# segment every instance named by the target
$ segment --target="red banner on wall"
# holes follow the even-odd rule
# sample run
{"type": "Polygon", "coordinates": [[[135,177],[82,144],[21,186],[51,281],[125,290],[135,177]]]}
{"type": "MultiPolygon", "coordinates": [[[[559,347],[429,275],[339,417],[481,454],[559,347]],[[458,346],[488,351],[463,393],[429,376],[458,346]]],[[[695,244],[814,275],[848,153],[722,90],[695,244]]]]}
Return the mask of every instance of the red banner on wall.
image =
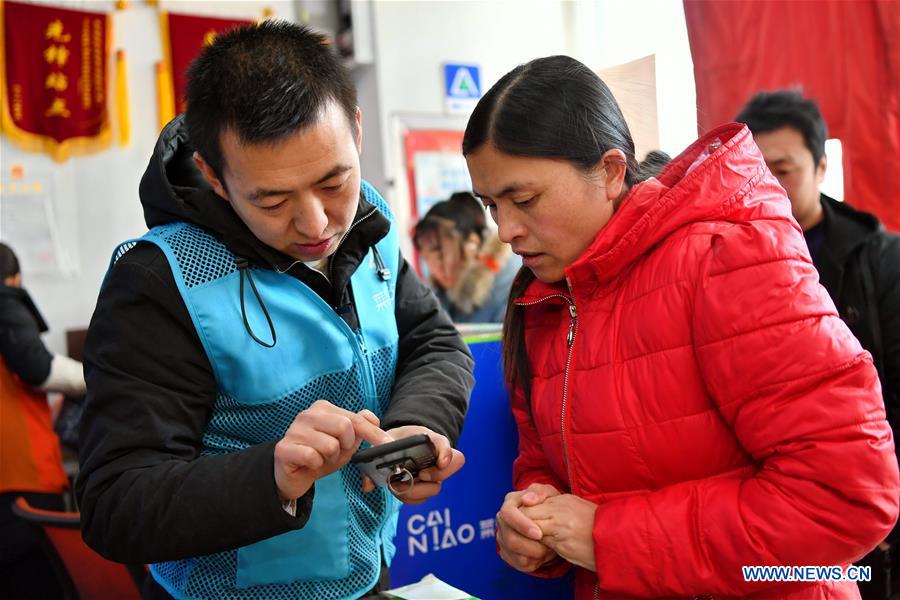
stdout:
{"type": "Polygon", "coordinates": [[[173,104],[177,113],[185,112],[184,91],[186,83],[186,71],[193,60],[205,46],[211,44],[218,34],[243,25],[251,25],[256,22],[250,20],[219,18],[177,14],[161,12],[161,29],[163,37],[163,48],[167,70],[171,76],[173,104]]]}
{"type": "Polygon", "coordinates": [[[0,53],[0,85],[2,89],[2,106],[0,110],[0,125],[4,134],[25,149],[48,152],[57,160],[65,160],[70,154],[94,151],[107,147],[111,140],[108,105],[108,70],[111,30],[107,14],[55,8],[41,5],[0,1],[0,53]]]}

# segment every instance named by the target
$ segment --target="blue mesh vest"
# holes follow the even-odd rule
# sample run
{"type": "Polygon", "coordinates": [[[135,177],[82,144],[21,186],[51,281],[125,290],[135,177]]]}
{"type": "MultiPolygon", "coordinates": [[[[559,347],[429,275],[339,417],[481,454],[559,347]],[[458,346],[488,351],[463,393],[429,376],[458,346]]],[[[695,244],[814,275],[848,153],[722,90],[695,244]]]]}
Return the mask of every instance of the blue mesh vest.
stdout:
{"type": "MultiPolygon", "coordinates": [[[[176,223],[154,228],[141,239],[123,243],[114,254],[115,261],[138,241],[155,243],[165,253],[178,286],[214,371],[219,391],[202,443],[204,456],[228,453],[281,438],[297,414],[321,398],[354,412],[367,408],[382,418],[390,401],[396,365],[398,332],[394,312],[396,276],[382,281],[371,247],[350,280],[360,327],[355,333],[315,292],[292,276],[265,269],[252,269],[253,279],[277,331],[277,343],[270,349],[253,341],[243,325],[240,303],[240,282],[234,256],[220,242],[200,228],[187,223],[176,223]]],[[[312,514],[305,527],[238,549],[195,558],[151,565],[152,576],[175,598],[258,599],[289,598],[315,600],[359,597],[373,587],[380,576],[382,550],[388,565],[393,557],[399,502],[382,488],[362,495],[358,467],[350,465],[316,483],[312,514]]],[[[272,342],[268,322],[249,286],[245,286],[244,304],[250,329],[264,342],[272,342]]],[[[375,245],[385,265],[394,275],[398,272],[399,248],[394,221],[387,236],[375,245]]],[[[365,181],[361,187],[366,199],[393,220],[384,199],[365,181]]]]}

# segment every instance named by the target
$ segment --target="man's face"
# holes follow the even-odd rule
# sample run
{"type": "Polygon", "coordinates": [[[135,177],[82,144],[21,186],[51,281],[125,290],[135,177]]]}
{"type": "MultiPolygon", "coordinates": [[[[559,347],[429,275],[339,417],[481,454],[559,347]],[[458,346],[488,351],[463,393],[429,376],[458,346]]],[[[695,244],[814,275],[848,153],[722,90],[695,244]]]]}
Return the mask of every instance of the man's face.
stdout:
{"type": "Polygon", "coordinates": [[[816,166],[811,152],[805,145],[803,135],[797,130],[791,127],[784,127],[780,129],[753,135],[754,139],[762,153],[768,167],[786,191],[791,203],[793,215],[804,231],[821,222],[821,209],[819,187],[824,177],[826,166],[825,156],[816,166]]]}
{"type": "MultiPolygon", "coordinates": [[[[198,154],[194,159],[218,195],[228,202],[254,235],[265,244],[297,260],[315,262],[332,255],[351,224],[357,210],[360,186],[360,171],[359,158],[361,134],[354,135],[349,120],[335,103],[329,103],[316,122],[273,144],[244,144],[232,130],[224,130],[220,139],[224,161],[223,185],[198,154]]],[[[357,112],[357,131],[361,132],[361,115],[357,112]]]]}

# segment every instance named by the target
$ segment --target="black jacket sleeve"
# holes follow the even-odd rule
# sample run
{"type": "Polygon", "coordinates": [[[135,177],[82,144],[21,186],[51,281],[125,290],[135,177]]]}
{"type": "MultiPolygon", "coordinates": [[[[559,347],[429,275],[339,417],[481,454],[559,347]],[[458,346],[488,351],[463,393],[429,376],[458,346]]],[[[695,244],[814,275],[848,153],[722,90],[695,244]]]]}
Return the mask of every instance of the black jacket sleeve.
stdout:
{"type": "Polygon", "coordinates": [[[162,252],[154,246],[140,243],[117,262],[104,283],[89,329],[85,347],[85,370],[88,390],[81,426],[80,472],[75,485],[85,541],[104,556],[120,562],[145,563],[179,559],[236,548],[304,526],[311,509],[312,491],[299,500],[296,519],[282,509],[274,479],[274,441],[225,456],[200,456],[201,440],[216,397],[216,385],[209,363],[162,252]]]}
{"type": "Polygon", "coordinates": [[[6,366],[20,378],[26,385],[37,386],[46,380],[50,372],[52,355],[46,348],[41,339],[38,324],[24,303],[17,298],[14,293],[0,295],[0,353],[6,366]]]}
{"type": "Polygon", "coordinates": [[[894,416],[895,426],[900,422],[900,235],[887,234],[882,241],[882,249],[879,259],[878,271],[876,275],[878,283],[878,307],[881,335],[884,378],[882,383],[884,398],[889,414],[894,416]]]}
{"type": "Polygon", "coordinates": [[[421,425],[447,436],[453,446],[458,442],[468,405],[468,400],[474,384],[472,356],[460,335],[430,289],[422,283],[405,259],[401,255],[396,294],[395,312],[399,333],[398,365],[391,404],[382,421],[382,428],[387,429],[404,425],[421,425]]]}

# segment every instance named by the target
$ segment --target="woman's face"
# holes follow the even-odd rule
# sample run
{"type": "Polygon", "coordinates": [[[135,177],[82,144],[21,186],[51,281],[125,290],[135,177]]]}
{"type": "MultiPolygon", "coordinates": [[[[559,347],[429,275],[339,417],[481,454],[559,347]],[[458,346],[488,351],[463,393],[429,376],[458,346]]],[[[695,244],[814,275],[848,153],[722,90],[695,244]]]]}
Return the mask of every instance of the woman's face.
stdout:
{"type": "Polygon", "coordinates": [[[480,197],[498,226],[498,233],[501,240],[511,245],[514,252],[522,257],[524,265],[532,270],[535,276],[543,282],[551,283],[564,279],[564,269],[575,261],[591,244],[600,230],[610,219],[614,210],[612,199],[621,191],[621,177],[617,177],[618,189],[608,186],[606,169],[600,166],[592,173],[584,173],[567,161],[508,155],[488,143],[466,157],[475,195],[480,197]],[[609,196],[607,190],[616,192],[609,196]]]}
{"type": "Polygon", "coordinates": [[[447,223],[421,236],[418,241],[420,253],[434,282],[443,289],[449,289],[453,287],[464,264],[462,246],[460,237],[453,229],[452,224],[447,223]]]}

